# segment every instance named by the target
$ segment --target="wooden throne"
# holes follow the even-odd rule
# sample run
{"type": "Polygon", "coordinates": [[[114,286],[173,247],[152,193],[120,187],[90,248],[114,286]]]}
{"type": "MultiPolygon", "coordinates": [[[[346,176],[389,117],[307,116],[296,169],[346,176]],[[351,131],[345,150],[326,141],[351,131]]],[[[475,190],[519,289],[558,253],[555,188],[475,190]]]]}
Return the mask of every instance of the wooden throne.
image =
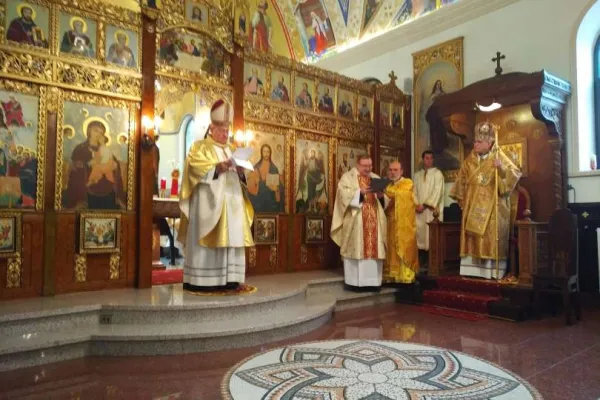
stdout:
{"type": "MultiPolygon", "coordinates": [[[[458,91],[438,97],[427,112],[426,118],[430,126],[432,148],[435,153],[441,153],[448,145],[448,135],[457,135],[461,140],[464,154],[469,154],[472,148],[474,126],[480,121],[489,121],[499,126],[499,145],[524,172],[520,184],[530,196],[530,207],[525,218],[519,220],[515,223],[517,231],[514,243],[519,243],[518,266],[510,269],[519,271],[519,284],[530,285],[538,262],[546,258],[548,220],[555,210],[567,206],[567,165],[565,143],[565,124],[564,119],[566,102],[570,93],[570,84],[542,70],[538,72],[501,74],[472,84],[458,91]],[[496,102],[503,106],[495,111],[487,113],[479,111],[477,104],[486,106],[496,102]]],[[[430,225],[430,256],[429,275],[436,276],[457,273],[459,264],[458,237],[460,223],[433,221],[430,225]]]]}

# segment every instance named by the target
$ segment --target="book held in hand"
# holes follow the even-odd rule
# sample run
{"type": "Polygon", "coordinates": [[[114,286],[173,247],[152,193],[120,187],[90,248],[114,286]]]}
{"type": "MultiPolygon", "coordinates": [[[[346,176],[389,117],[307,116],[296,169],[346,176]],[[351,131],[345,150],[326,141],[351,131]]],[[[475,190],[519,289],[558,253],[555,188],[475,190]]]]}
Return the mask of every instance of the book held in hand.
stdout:
{"type": "Polygon", "coordinates": [[[393,183],[392,182],[392,181],[388,179],[384,178],[378,179],[380,178],[373,178],[371,179],[370,188],[371,192],[384,192],[387,186],[393,183]]]}

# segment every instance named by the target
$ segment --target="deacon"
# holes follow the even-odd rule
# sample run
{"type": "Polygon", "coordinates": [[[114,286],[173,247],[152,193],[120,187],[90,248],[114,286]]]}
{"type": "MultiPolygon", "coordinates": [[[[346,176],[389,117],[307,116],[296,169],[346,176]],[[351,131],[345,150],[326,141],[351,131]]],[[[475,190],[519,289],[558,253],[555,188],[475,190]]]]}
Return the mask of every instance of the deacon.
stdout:
{"type": "Polygon", "coordinates": [[[342,176],[339,182],[335,201],[331,231],[331,238],[339,246],[344,265],[345,282],[347,289],[357,291],[379,290],[382,282],[382,266],[386,253],[386,220],[382,205],[383,193],[375,193],[370,190],[371,178],[380,178],[371,172],[372,168],[372,161],[369,155],[359,155],[356,166],[342,176]]]}
{"type": "Polygon", "coordinates": [[[476,125],[474,135],[474,149],[464,162],[458,174],[457,180],[450,193],[450,197],[457,201],[462,210],[461,241],[460,250],[461,260],[460,275],[490,279],[503,277],[506,271],[510,223],[510,197],[522,174],[517,168],[495,143],[496,127],[487,121],[476,125]],[[496,257],[499,261],[498,275],[496,271],[496,257]],[[498,178],[496,183],[496,170],[498,178]]]}
{"type": "Polygon", "coordinates": [[[212,106],[210,115],[211,121],[205,139],[194,143],[185,161],[180,198],[181,220],[177,238],[185,247],[184,280],[184,290],[209,291],[236,287],[245,280],[245,247],[250,247],[254,245],[250,228],[253,221],[254,211],[248,197],[241,168],[232,166],[232,146],[228,144],[230,115],[229,106],[223,100],[219,100],[212,106]]]}
{"type": "Polygon", "coordinates": [[[416,209],[417,203],[412,180],[403,177],[403,170],[400,161],[392,161],[387,169],[393,183],[386,188],[385,194],[389,200],[386,210],[388,226],[387,241],[388,250],[383,275],[383,282],[409,284],[414,283],[419,269],[418,253],[416,231],[416,209]]]}
{"type": "Polygon", "coordinates": [[[414,187],[417,200],[416,217],[416,224],[417,244],[419,251],[419,258],[421,266],[426,265],[428,261],[429,239],[429,224],[434,218],[433,213],[437,210],[439,214],[438,220],[443,221],[444,189],[444,177],[441,171],[434,166],[434,155],[432,151],[426,150],[422,154],[423,169],[414,174],[414,187]]]}

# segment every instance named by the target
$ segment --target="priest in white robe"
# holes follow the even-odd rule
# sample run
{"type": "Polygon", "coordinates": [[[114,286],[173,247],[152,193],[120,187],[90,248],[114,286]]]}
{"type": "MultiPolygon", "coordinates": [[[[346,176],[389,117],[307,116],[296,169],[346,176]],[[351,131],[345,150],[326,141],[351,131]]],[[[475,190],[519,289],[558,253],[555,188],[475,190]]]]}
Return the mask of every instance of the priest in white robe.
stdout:
{"type": "Polygon", "coordinates": [[[444,198],[444,177],[442,172],[434,166],[434,153],[426,149],[422,154],[423,169],[415,173],[413,181],[415,193],[417,200],[416,216],[417,236],[417,244],[419,251],[419,260],[422,267],[427,266],[428,262],[429,240],[429,224],[434,218],[433,214],[436,209],[439,213],[438,220],[443,221],[444,198]]]}
{"type": "Polygon", "coordinates": [[[236,287],[245,281],[245,248],[254,245],[251,230],[254,214],[247,192],[242,169],[233,165],[232,158],[233,147],[228,142],[229,137],[230,107],[224,101],[218,100],[211,109],[211,122],[205,139],[194,143],[185,161],[180,198],[181,219],[177,238],[185,247],[184,277],[183,284],[185,290],[210,291],[236,287]]]}
{"type": "Polygon", "coordinates": [[[344,273],[346,288],[350,290],[361,291],[379,290],[382,283],[382,272],[383,262],[386,257],[386,218],[382,205],[383,193],[374,193],[370,191],[371,179],[380,177],[371,172],[372,168],[372,159],[367,155],[362,155],[358,157],[356,166],[342,176],[339,182],[335,201],[331,231],[331,238],[339,246],[344,266],[344,273]]]}

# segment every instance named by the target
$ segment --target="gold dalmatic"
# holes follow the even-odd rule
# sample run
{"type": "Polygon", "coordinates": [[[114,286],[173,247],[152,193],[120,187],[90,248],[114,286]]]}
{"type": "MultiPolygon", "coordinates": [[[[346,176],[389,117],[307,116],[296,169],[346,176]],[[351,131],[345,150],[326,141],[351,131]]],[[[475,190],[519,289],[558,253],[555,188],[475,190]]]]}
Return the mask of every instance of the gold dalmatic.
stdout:
{"type": "Polygon", "coordinates": [[[417,241],[416,236],[416,215],[415,210],[416,204],[412,180],[403,178],[387,188],[385,194],[391,201],[386,211],[388,218],[388,229],[387,233],[388,249],[384,267],[383,278],[385,282],[406,283],[414,282],[419,269],[417,241]]]}
{"type": "MultiPolygon", "coordinates": [[[[366,193],[364,197],[362,208],[363,232],[364,244],[363,254],[365,259],[377,259],[378,238],[377,215],[377,203],[378,201],[374,193],[366,193]]],[[[371,178],[359,175],[358,179],[360,188],[365,189],[369,187],[371,182],[371,178]]]]}
{"type": "Polygon", "coordinates": [[[495,259],[497,250],[499,259],[507,259],[509,232],[511,221],[511,207],[510,196],[522,174],[519,170],[500,149],[497,156],[501,160],[502,166],[498,173],[498,218],[496,218],[496,169],[494,165],[495,154],[489,153],[489,157],[483,158],[473,153],[466,159],[458,174],[457,180],[450,193],[450,197],[456,200],[462,209],[461,243],[460,250],[461,257],[469,256],[479,259],[495,259]]]}

